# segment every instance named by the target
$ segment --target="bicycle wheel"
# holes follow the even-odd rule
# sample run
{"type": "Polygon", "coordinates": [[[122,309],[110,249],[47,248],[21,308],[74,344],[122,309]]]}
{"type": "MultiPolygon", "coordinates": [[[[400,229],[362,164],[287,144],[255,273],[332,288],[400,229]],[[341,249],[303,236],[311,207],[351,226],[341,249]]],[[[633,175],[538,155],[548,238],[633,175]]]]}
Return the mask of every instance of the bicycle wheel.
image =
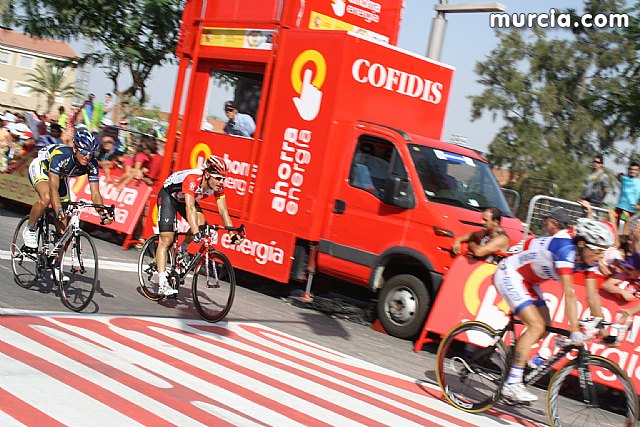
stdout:
{"type": "Polygon", "coordinates": [[[20,286],[27,289],[37,283],[41,271],[46,263],[42,256],[43,248],[43,241],[41,229],[42,228],[38,227],[38,249],[28,249],[24,244],[23,235],[23,231],[27,226],[29,217],[27,214],[19,223],[15,230],[10,250],[13,274],[15,282],[20,286]]]}
{"type": "Polygon", "coordinates": [[[236,282],[235,277],[235,273],[229,259],[223,254],[215,250],[210,250],[209,255],[208,264],[205,256],[203,256],[195,268],[193,279],[192,292],[194,304],[203,319],[210,322],[217,322],[225,318],[231,308],[234,299],[236,282]]]}
{"type": "Polygon", "coordinates": [[[493,406],[500,396],[500,390],[508,374],[509,358],[506,346],[496,331],[482,322],[470,321],[459,325],[450,331],[441,342],[438,348],[436,356],[436,373],[437,381],[446,398],[453,406],[464,411],[472,413],[485,411],[493,406]]]}
{"type": "Polygon", "coordinates": [[[76,234],[72,236],[62,249],[63,253],[56,276],[62,280],[57,280],[60,290],[60,297],[61,301],[68,309],[78,312],[86,308],[92,300],[98,281],[98,257],[94,242],[88,234],[81,230],[77,230],[76,234]]]}
{"type": "Polygon", "coordinates": [[[633,385],[624,371],[616,364],[600,356],[592,355],[586,355],[582,365],[584,369],[580,374],[580,365],[578,359],[568,363],[555,372],[548,386],[547,401],[547,409],[550,425],[558,427],[577,426],[635,426],[638,415],[638,398],[633,385]],[[603,379],[607,380],[606,385],[595,382],[603,379]]]}
{"type": "MultiPolygon", "coordinates": [[[[159,284],[158,280],[156,255],[159,239],[159,235],[153,235],[145,242],[141,250],[138,262],[138,276],[141,293],[147,298],[153,301],[161,300],[164,296],[158,294],[158,290],[159,284]]],[[[166,271],[172,271],[174,263],[173,251],[169,247],[167,254],[166,271]]]]}

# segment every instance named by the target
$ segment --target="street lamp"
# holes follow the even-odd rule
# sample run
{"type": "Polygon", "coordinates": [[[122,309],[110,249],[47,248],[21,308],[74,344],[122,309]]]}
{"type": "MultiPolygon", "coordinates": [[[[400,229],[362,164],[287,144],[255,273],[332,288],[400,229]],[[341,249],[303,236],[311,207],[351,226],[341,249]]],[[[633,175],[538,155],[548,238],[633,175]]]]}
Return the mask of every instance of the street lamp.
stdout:
{"type": "Polygon", "coordinates": [[[507,9],[505,5],[497,2],[484,2],[462,3],[448,4],[447,0],[439,0],[439,4],[434,5],[437,15],[434,19],[433,18],[427,53],[427,57],[437,60],[440,60],[447,20],[445,18],[445,13],[469,13],[492,12],[503,12],[507,9]]]}

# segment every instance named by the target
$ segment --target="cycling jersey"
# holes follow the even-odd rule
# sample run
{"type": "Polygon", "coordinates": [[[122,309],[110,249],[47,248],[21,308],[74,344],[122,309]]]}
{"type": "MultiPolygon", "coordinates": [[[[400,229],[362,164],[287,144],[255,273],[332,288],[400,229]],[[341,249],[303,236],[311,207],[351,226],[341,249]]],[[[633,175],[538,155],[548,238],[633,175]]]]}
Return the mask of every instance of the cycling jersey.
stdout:
{"type": "Polygon", "coordinates": [[[176,172],[169,176],[164,182],[163,187],[170,196],[181,203],[185,203],[185,195],[190,194],[194,196],[196,201],[212,195],[217,199],[224,197],[224,188],[218,192],[212,189],[205,191],[203,190],[202,185],[203,172],[199,169],[191,169],[176,172]]]}
{"type": "Polygon", "coordinates": [[[52,173],[58,175],[62,178],[88,175],[89,182],[99,182],[98,165],[96,158],[91,158],[87,166],[80,165],[76,159],[73,147],[62,145],[55,145],[39,150],[37,159],[41,166],[42,171],[46,174],[52,173]]]}
{"type": "Polygon", "coordinates": [[[587,271],[587,277],[592,277],[598,269],[597,265],[576,264],[575,259],[576,248],[569,234],[565,229],[552,236],[533,239],[530,243],[527,250],[502,260],[494,276],[494,284],[496,288],[516,314],[525,307],[529,305],[543,306],[545,303],[539,287],[539,283],[546,280],[559,280],[560,276],[572,274],[578,271],[587,271]]]}

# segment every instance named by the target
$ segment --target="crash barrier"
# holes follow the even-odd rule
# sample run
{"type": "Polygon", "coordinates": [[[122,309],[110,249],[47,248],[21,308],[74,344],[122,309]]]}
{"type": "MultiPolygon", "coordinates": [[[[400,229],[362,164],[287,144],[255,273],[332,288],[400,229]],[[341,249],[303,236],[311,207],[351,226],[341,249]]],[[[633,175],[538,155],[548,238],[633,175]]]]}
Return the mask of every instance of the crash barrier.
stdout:
{"type": "MultiPolygon", "coordinates": [[[[117,169],[111,172],[109,183],[104,171],[100,170],[100,190],[105,205],[115,204],[115,215],[114,222],[109,225],[101,225],[99,216],[95,210],[89,209],[82,212],[80,220],[124,234],[125,238],[121,248],[126,249],[132,244],[137,243],[133,238],[134,232],[141,218],[153,188],[140,181],[133,180],[119,192],[114,181],[122,175],[123,171],[117,169]]],[[[27,176],[29,165],[38,153],[34,151],[26,154],[15,164],[10,173],[0,173],[0,197],[31,206],[37,200],[37,195],[27,176]]],[[[91,195],[89,186],[88,177],[86,175],[79,177],[68,178],[68,187],[73,201],[83,200],[91,202],[91,195]]]]}
{"type": "MultiPolygon", "coordinates": [[[[460,255],[454,260],[442,283],[422,332],[413,349],[419,353],[425,343],[430,341],[429,333],[443,336],[456,325],[468,320],[477,320],[488,324],[497,329],[504,327],[508,320],[509,307],[493,286],[492,276],[498,265],[460,255]]],[[[640,331],[640,316],[634,316],[631,326],[617,348],[609,348],[595,340],[588,343],[589,350],[618,364],[631,378],[637,390],[640,390],[640,346],[635,345],[640,331]]],[[[565,316],[563,287],[557,282],[553,281],[541,282],[541,288],[550,311],[552,321],[559,327],[569,329],[565,316]]],[[[619,310],[628,309],[639,303],[640,299],[627,303],[621,298],[617,298],[604,291],[599,291],[605,320],[611,322],[619,310]]],[[[579,318],[589,317],[590,312],[586,304],[586,291],[584,285],[584,275],[577,274],[574,278],[579,318]]],[[[542,347],[547,348],[554,354],[557,350],[554,345],[556,334],[551,334],[531,349],[531,356],[542,347]]],[[[600,383],[607,384],[607,378],[596,375],[595,380],[600,383]]]]}
{"type": "Polygon", "coordinates": [[[506,200],[513,215],[516,215],[519,208],[521,199],[520,194],[516,191],[511,189],[503,188],[502,189],[503,194],[506,200]]]}
{"type": "MultiPolygon", "coordinates": [[[[586,211],[580,204],[576,202],[544,195],[538,195],[531,199],[525,221],[526,225],[524,233],[525,239],[529,231],[536,235],[543,234],[543,230],[544,214],[554,207],[559,206],[563,207],[567,212],[569,216],[569,226],[574,225],[578,218],[584,218],[586,215],[586,211]]],[[[602,208],[592,207],[592,214],[594,218],[605,221],[609,221],[609,213],[608,209],[602,208]]]]}

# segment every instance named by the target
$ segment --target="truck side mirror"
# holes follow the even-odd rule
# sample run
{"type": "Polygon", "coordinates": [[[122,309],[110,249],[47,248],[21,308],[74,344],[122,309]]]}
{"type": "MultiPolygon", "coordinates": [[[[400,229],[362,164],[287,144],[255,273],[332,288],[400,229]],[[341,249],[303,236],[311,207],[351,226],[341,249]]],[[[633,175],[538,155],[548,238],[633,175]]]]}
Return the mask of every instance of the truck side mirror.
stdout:
{"type": "Polygon", "coordinates": [[[384,203],[406,209],[411,209],[415,207],[416,203],[413,190],[408,179],[404,180],[397,176],[388,176],[385,184],[384,199],[384,203]]]}

